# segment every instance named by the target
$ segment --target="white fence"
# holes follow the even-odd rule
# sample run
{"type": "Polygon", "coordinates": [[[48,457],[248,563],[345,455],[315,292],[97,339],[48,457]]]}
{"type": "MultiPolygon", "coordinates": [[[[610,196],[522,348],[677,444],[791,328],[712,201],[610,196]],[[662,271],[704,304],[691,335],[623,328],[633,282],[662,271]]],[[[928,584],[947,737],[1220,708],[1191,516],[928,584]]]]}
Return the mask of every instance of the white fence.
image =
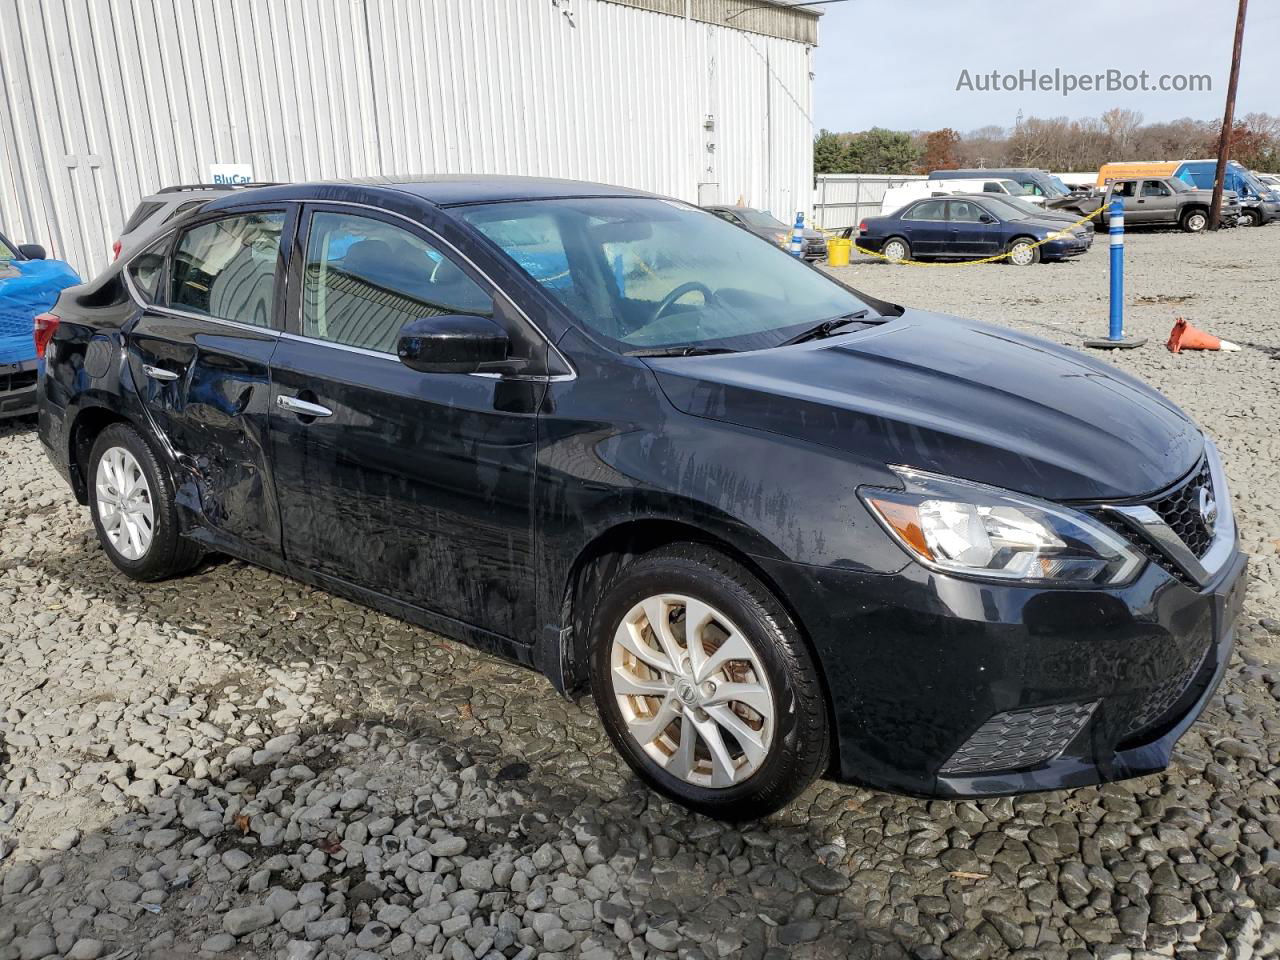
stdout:
{"type": "Polygon", "coordinates": [[[15,242],[41,242],[88,276],[108,262],[111,243],[139,198],[169,184],[207,181],[211,164],[248,163],[257,180],[310,180],[398,173],[503,173],[588,179],[646,189],[692,201],[746,202],[788,218],[810,206],[812,177],[811,67],[808,44],[599,0],[269,0],[0,0],[0,223],[15,242]]]}
{"type": "Polygon", "coordinates": [[[888,188],[912,181],[926,179],[924,175],[824,174],[819,174],[814,177],[814,224],[820,228],[838,230],[857,225],[861,218],[880,215],[881,200],[888,188]]]}

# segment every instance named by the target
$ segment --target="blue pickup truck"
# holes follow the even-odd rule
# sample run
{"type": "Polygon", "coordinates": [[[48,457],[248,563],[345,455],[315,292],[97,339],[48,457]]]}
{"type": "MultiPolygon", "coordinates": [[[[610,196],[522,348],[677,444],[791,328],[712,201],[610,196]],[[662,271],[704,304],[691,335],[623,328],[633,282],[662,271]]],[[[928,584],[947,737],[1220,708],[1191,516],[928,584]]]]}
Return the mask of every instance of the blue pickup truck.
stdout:
{"type": "Polygon", "coordinates": [[[35,317],[51,308],[64,288],[80,283],[80,277],[67,263],[46,258],[45,248],[35,244],[14,245],[0,232],[0,419],[35,413],[36,407],[36,383],[39,361],[33,330],[35,317]]]}

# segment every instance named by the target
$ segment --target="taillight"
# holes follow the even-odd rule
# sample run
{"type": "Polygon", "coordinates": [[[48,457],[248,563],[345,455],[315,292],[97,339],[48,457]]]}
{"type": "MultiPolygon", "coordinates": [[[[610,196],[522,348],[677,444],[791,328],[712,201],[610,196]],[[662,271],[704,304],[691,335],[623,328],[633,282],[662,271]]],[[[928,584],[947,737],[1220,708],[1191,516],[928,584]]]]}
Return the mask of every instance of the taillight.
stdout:
{"type": "Polygon", "coordinates": [[[37,358],[41,359],[45,358],[46,350],[58,327],[60,318],[54,314],[46,312],[36,315],[33,322],[33,337],[37,358]]]}
{"type": "Polygon", "coordinates": [[[122,249],[122,244],[120,240],[116,240],[112,246],[112,261],[118,259],[122,249]]]}
{"type": "Polygon", "coordinates": [[[867,228],[865,220],[861,220],[858,226],[858,231],[861,235],[861,233],[865,233],[867,228]]]}

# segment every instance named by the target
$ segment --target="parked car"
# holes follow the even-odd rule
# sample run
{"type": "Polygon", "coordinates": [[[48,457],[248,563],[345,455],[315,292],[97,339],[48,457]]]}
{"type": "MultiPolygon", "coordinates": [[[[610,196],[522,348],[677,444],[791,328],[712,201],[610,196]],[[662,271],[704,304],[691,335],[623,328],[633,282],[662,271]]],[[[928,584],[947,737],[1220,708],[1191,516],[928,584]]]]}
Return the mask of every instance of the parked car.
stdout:
{"type": "MultiPolygon", "coordinates": [[[[702,208],[725,220],[735,224],[789,251],[795,224],[785,224],[768,212],[744,206],[711,205],[702,208]]],[[[827,257],[827,243],[825,234],[818,230],[806,227],[802,231],[804,242],[804,260],[819,260],[827,257]]]]}
{"type": "Polygon", "coordinates": [[[1072,228],[1060,220],[1044,220],[982,193],[920,200],[891,215],[866,219],[859,224],[856,245],[882,254],[890,261],[925,258],[950,259],[979,259],[1009,252],[1006,262],[1019,266],[1062,260],[1086,253],[1092,244],[1093,234],[1081,227],[1072,228]]]}
{"type": "Polygon", "coordinates": [[[1084,219],[1083,213],[1078,217],[1075,212],[1065,208],[1053,210],[1044,208],[1030,202],[1025,198],[1017,196],[1007,196],[999,194],[987,194],[984,198],[1014,210],[1029,218],[1057,224],[1079,226],[1089,238],[1095,234],[1095,226],[1092,218],[1084,219]]]}
{"type": "Polygon", "coordinates": [[[32,414],[36,411],[37,343],[44,332],[35,321],[36,317],[53,305],[62,289],[80,282],[78,275],[63,261],[47,258],[45,249],[37,244],[13,244],[0,232],[0,419],[32,414]]]}
{"type": "MultiPolygon", "coordinates": [[[[1083,214],[1100,207],[1104,208],[1094,216],[1099,227],[1105,227],[1112,199],[1118,197],[1123,200],[1125,226],[1149,226],[1178,227],[1187,232],[1195,233],[1204,231],[1208,225],[1212,191],[1193,188],[1177,177],[1146,177],[1130,179],[1122,178],[1110,181],[1104,193],[1091,195],[1076,202],[1074,209],[1083,214]]],[[[1241,216],[1241,206],[1234,193],[1227,192],[1223,195],[1221,212],[1222,223],[1233,226],[1241,216]]]]}
{"type": "Polygon", "coordinates": [[[689,205],[623,188],[524,178],[455,177],[293,185],[240,192],[211,202],[87,284],[64,291],[48,321],[38,431],[50,459],[88,509],[104,552],[125,575],[144,582],[183,574],[208,550],[237,556],[531,666],[567,694],[590,689],[612,743],[643,780],[683,804],[718,817],[754,818],[781,807],[820,774],[920,795],[973,796],[1071,787],[1157,771],[1213,695],[1230,657],[1245,575],[1223,468],[1212,443],[1174,403],[1109,363],[1002,327],[898,306],[852,289],[748,232],[689,205]]]}
{"type": "Polygon", "coordinates": [[[143,198],[134,209],[112,247],[113,260],[118,258],[124,250],[135,248],[139,242],[153,235],[165,224],[185,214],[198,210],[214,199],[227,195],[235,191],[259,187],[265,185],[260,183],[241,184],[198,184],[176,185],[163,188],[156,193],[143,198]]]}
{"type": "MultiPolygon", "coordinates": [[[[1239,198],[1240,208],[1239,221],[1242,226],[1261,226],[1280,218],[1280,191],[1275,191],[1258,181],[1251,172],[1235,161],[1228,161],[1223,186],[1224,191],[1232,191],[1239,198]]],[[[1178,165],[1175,176],[1193,187],[1212,192],[1216,181],[1216,159],[1184,161],[1178,165]]]]}
{"type": "Polygon", "coordinates": [[[1024,189],[1013,180],[993,178],[988,180],[968,179],[932,179],[909,181],[903,184],[887,188],[881,202],[880,215],[891,214],[901,209],[912,201],[926,197],[954,194],[983,193],[1022,197],[1026,202],[1043,207],[1045,198],[1025,193],[1024,189]]]}
{"type": "Polygon", "coordinates": [[[1028,196],[1043,197],[1046,207],[1053,208],[1059,206],[1072,195],[1072,189],[1054,175],[1038,168],[1009,168],[997,169],[967,168],[952,170],[935,170],[929,174],[929,179],[984,179],[996,178],[1012,180],[1021,185],[1028,196]]]}

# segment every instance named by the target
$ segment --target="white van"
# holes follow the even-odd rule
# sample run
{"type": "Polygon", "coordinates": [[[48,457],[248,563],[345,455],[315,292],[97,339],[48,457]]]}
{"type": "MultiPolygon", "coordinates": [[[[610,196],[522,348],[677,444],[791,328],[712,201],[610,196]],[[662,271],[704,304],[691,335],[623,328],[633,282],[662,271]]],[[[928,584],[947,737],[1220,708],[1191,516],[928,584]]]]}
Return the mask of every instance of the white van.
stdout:
{"type": "Polygon", "coordinates": [[[880,215],[891,215],[915,200],[927,197],[960,193],[997,193],[1009,195],[1043,206],[1045,198],[1028,194],[1022,186],[1013,180],[994,178],[988,180],[970,178],[966,179],[940,179],[910,182],[887,189],[882,200],[880,215]]]}

